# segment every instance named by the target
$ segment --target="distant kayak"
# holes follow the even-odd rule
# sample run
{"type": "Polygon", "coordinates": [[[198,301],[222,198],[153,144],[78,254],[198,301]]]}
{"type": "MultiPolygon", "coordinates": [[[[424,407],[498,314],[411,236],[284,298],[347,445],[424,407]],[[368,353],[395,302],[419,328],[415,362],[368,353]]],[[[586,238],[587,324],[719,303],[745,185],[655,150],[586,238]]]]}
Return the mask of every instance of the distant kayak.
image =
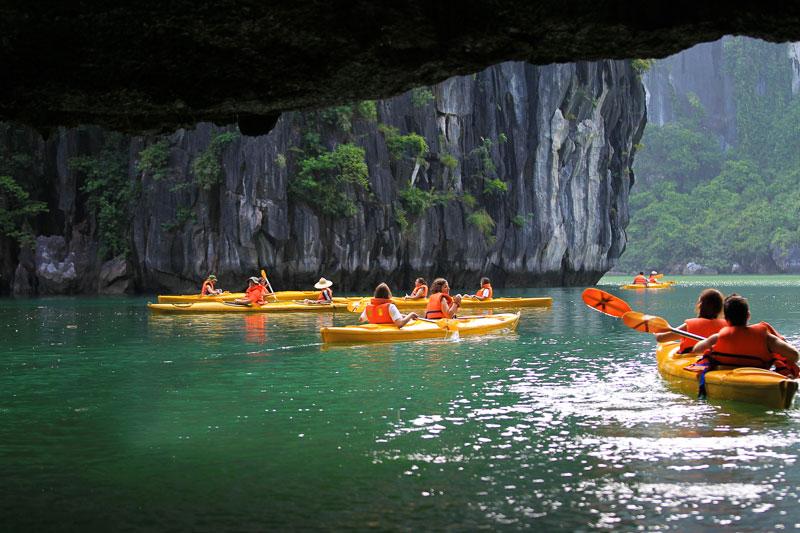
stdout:
{"type": "Polygon", "coordinates": [[[230,302],[204,302],[191,303],[148,303],[148,308],[154,313],[177,314],[228,313],[279,313],[302,312],[329,312],[335,310],[347,310],[347,302],[335,302],[328,304],[308,304],[296,302],[270,302],[260,306],[237,305],[230,302]]]}
{"type": "MultiPolygon", "coordinates": [[[[708,371],[705,378],[707,397],[713,399],[735,400],[763,405],[774,408],[786,408],[790,407],[798,387],[798,382],[770,370],[751,367],[742,367],[733,369],[708,371]]],[[[700,359],[700,355],[678,354],[679,342],[668,342],[658,344],[656,354],[659,372],[668,381],[675,384],[684,392],[696,397],[699,389],[699,373],[688,370],[685,368],[700,359]]]]}
{"type": "Polygon", "coordinates": [[[672,282],[665,282],[661,283],[650,283],[646,285],[638,284],[627,284],[620,287],[622,289],[633,289],[637,290],[654,289],[665,289],[673,287],[674,283],[672,282]]]}
{"type": "MultiPolygon", "coordinates": [[[[208,296],[201,296],[200,294],[180,295],[158,295],[158,303],[183,303],[206,302],[227,302],[246,297],[244,292],[238,292],[236,293],[224,293],[220,295],[208,296]]],[[[290,301],[308,299],[316,299],[320,291],[277,291],[275,295],[278,301],[290,301]]],[[[267,298],[272,301],[272,295],[267,298]]]]}
{"type": "Polygon", "coordinates": [[[382,342],[445,338],[458,332],[459,336],[509,331],[514,331],[518,325],[520,314],[498,314],[471,318],[444,319],[433,322],[417,320],[411,322],[402,328],[387,324],[365,324],[337,327],[325,327],[320,330],[323,342],[330,343],[382,342]]]}

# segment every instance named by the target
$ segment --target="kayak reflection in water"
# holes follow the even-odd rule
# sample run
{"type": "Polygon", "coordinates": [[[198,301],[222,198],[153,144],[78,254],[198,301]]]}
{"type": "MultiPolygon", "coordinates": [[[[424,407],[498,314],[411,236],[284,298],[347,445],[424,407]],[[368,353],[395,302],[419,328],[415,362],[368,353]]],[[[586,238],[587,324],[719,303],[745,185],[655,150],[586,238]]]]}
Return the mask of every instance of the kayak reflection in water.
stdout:
{"type": "Polygon", "coordinates": [[[331,288],[333,282],[322,277],[318,281],[314,286],[314,288],[320,290],[320,292],[316,300],[304,299],[302,303],[309,304],[332,304],[333,293],[331,288]]]}
{"type": "Polygon", "coordinates": [[[362,313],[359,320],[368,322],[372,324],[393,324],[399,328],[401,328],[409,322],[418,318],[418,315],[414,312],[403,315],[392,301],[392,295],[390,289],[386,283],[380,283],[375,289],[373,298],[362,313]]]}
{"type": "MultiPolygon", "coordinates": [[[[728,325],[727,321],[722,316],[724,295],[718,290],[709,288],[701,292],[695,306],[697,314],[696,318],[687,319],[675,328],[704,337],[709,337],[728,325]]],[[[655,334],[657,342],[661,343],[671,341],[681,341],[679,353],[690,353],[698,341],[672,332],[665,332],[655,334]]]]}

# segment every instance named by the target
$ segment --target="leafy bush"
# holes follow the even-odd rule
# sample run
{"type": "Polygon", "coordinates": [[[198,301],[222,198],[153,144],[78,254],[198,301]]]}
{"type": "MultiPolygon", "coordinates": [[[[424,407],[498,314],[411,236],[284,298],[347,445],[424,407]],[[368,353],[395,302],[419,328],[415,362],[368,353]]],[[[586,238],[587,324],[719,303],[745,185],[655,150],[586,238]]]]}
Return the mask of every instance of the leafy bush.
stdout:
{"type": "Polygon", "coordinates": [[[322,119],[329,124],[334,126],[345,132],[349,132],[352,130],[353,108],[351,105],[343,105],[329,108],[322,111],[321,114],[322,119]]]}
{"type": "Polygon", "coordinates": [[[168,140],[163,139],[146,147],[139,152],[139,157],[136,166],[138,172],[149,174],[154,181],[159,181],[169,177],[169,158],[170,148],[168,140]]]}
{"type": "Polygon", "coordinates": [[[21,246],[32,246],[35,238],[29,228],[29,218],[47,211],[47,205],[43,202],[31,200],[29,193],[16,183],[12,177],[0,175],[0,234],[14,240],[21,246]]]}
{"type": "Polygon", "coordinates": [[[405,135],[400,135],[398,129],[385,124],[381,124],[378,129],[384,136],[389,153],[394,160],[398,160],[406,157],[410,157],[415,159],[423,157],[429,152],[429,148],[423,136],[413,133],[405,135]]]}
{"type": "Polygon", "coordinates": [[[489,244],[494,244],[494,237],[493,233],[495,226],[495,222],[485,209],[481,209],[470,214],[467,218],[467,222],[477,228],[483,235],[489,244]]]}
{"type": "Polygon", "coordinates": [[[440,162],[446,167],[452,169],[456,168],[458,164],[458,160],[450,154],[446,153],[442,153],[439,157],[440,162]]]}
{"type": "Polygon", "coordinates": [[[128,162],[126,147],[127,143],[120,134],[108,134],[102,149],[96,156],[79,156],[70,159],[68,163],[71,169],[83,174],[85,178],[81,191],[87,195],[86,207],[96,220],[101,255],[105,256],[109,253],[113,256],[129,253],[129,225],[132,207],[139,191],[127,176],[128,162]]]}
{"type": "Polygon", "coordinates": [[[289,190],[296,200],[305,202],[326,215],[335,216],[352,216],[359,212],[355,203],[347,194],[344,186],[351,185],[358,190],[369,190],[368,169],[365,159],[365,152],[363,148],[350,144],[340,144],[332,151],[324,151],[317,155],[312,155],[300,160],[298,174],[290,181],[289,190]]]}
{"type": "Polygon", "coordinates": [[[197,218],[193,208],[179,207],[177,210],[175,220],[172,222],[166,223],[162,223],[161,227],[165,231],[172,231],[183,226],[188,222],[196,222],[197,218]]]}
{"type": "Polygon", "coordinates": [[[512,219],[512,222],[515,226],[520,227],[524,227],[526,221],[526,217],[520,214],[516,214],[512,219]]]}
{"type": "Polygon", "coordinates": [[[395,203],[394,210],[395,216],[395,220],[398,225],[400,229],[401,233],[406,231],[410,224],[407,218],[406,213],[403,207],[395,203]]]}
{"type": "Polygon", "coordinates": [[[411,97],[412,105],[417,108],[425,107],[427,105],[431,102],[435,100],[435,96],[429,88],[425,87],[420,87],[411,90],[411,97]]]}
{"type": "Polygon", "coordinates": [[[212,138],[207,148],[196,157],[192,165],[192,169],[195,176],[195,181],[200,188],[207,191],[221,182],[224,176],[221,162],[221,158],[224,148],[239,137],[239,133],[235,132],[224,132],[216,135],[212,138]]]}
{"type": "Polygon", "coordinates": [[[502,195],[508,192],[508,184],[502,180],[494,178],[496,179],[489,179],[484,182],[484,193],[492,195],[502,195]]]}
{"type": "Polygon", "coordinates": [[[399,191],[398,195],[402,205],[406,213],[414,217],[418,217],[423,214],[430,208],[436,205],[443,205],[454,198],[454,193],[449,191],[447,192],[441,192],[433,190],[424,190],[414,187],[410,187],[399,191]]]}
{"type": "Polygon", "coordinates": [[[377,122],[377,106],[375,100],[365,100],[356,104],[356,111],[359,116],[364,119],[373,122],[377,122]]]}
{"type": "Polygon", "coordinates": [[[280,169],[286,168],[287,164],[287,160],[285,155],[282,153],[280,153],[276,155],[275,159],[275,163],[280,169]]]}
{"type": "Polygon", "coordinates": [[[470,209],[474,209],[477,204],[477,200],[473,195],[468,193],[464,193],[461,198],[461,200],[466,207],[470,209]]]}
{"type": "Polygon", "coordinates": [[[654,60],[650,59],[632,59],[631,62],[631,66],[636,73],[640,76],[646,72],[652,67],[654,60]]]}

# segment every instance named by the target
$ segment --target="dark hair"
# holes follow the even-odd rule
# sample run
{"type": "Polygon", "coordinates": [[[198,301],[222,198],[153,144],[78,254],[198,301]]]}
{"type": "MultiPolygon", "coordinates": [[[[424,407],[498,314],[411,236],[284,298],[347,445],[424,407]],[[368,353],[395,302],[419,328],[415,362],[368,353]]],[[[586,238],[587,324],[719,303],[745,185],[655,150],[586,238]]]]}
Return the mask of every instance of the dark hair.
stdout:
{"type": "Polygon", "coordinates": [[[440,292],[445,284],[447,283],[447,280],[443,278],[436,278],[431,285],[430,290],[431,294],[434,294],[440,292]]]}
{"type": "Polygon", "coordinates": [[[726,319],[730,324],[732,326],[746,326],[749,316],[749,305],[747,299],[737,294],[733,293],[726,298],[724,302],[724,314],[726,319]]]}
{"type": "Polygon", "coordinates": [[[480,283],[482,285],[491,283],[488,277],[482,277],[480,283]]]}
{"type": "Polygon", "coordinates": [[[392,297],[391,292],[389,286],[385,283],[380,283],[376,288],[374,292],[374,298],[386,299],[390,299],[392,297]]]}
{"type": "Polygon", "coordinates": [[[420,284],[425,285],[426,283],[425,279],[421,277],[418,277],[415,281],[415,283],[419,283],[420,284]]]}
{"type": "Polygon", "coordinates": [[[644,275],[644,273],[645,272],[641,271],[640,270],[639,275],[644,275]]]}
{"type": "Polygon", "coordinates": [[[697,312],[699,318],[713,319],[718,318],[723,308],[723,300],[724,298],[721,292],[715,289],[705,289],[699,296],[696,305],[697,312]]]}

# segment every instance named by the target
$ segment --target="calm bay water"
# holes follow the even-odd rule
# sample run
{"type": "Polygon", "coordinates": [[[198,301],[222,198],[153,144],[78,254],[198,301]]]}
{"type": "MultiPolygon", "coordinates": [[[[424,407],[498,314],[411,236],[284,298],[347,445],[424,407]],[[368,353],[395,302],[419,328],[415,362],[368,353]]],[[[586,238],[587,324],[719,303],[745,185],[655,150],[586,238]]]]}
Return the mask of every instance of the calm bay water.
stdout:
{"type": "MultiPolygon", "coordinates": [[[[0,301],[0,521],[6,530],[153,529],[181,530],[354,529],[406,530],[543,529],[666,529],[687,531],[729,526],[739,531],[800,528],[799,488],[800,410],[775,411],[735,402],[704,402],[671,390],[656,372],[653,339],[583,306],[579,289],[531,289],[498,293],[554,296],[553,308],[524,310],[518,333],[486,338],[325,348],[320,345],[319,326],[354,322],[353,315],[150,316],[143,298],[56,298],[0,301]]],[[[675,325],[690,316],[698,292],[709,285],[748,296],[755,320],[768,320],[797,345],[800,340],[800,277],[693,278],[673,290],[641,293],[614,288],[627,278],[605,278],[600,286],[625,298],[633,308],[662,316],[675,325]]]]}

